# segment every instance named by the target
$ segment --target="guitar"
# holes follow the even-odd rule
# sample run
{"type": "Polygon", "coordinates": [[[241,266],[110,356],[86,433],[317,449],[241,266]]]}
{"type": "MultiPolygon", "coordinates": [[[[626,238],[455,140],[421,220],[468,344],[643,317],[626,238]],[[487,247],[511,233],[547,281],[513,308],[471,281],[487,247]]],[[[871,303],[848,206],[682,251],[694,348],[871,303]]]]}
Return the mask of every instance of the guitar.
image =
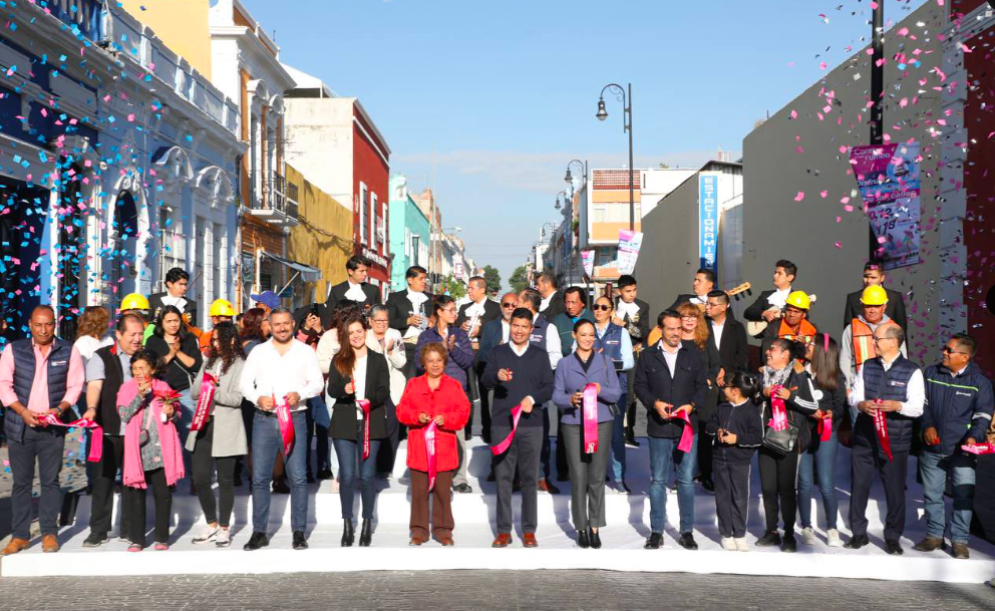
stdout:
{"type": "MultiPolygon", "coordinates": [[[[763,320],[759,321],[747,321],[746,325],[747,335],[755,337],[760,337],[765,331],[768,326],[768,322],[763,320]]],[[[810,302],[815,303],[817,300],[817,295],[813,294],[808,295],[810,302]]],[[[781,318],[781,312],[778,310],[778,318],[781,318]]]]}
{"type": "MultiPolygon", "coordinates": [[[[743,294],[751,294],[752,285],[748,282],[745,282],[729,290],[725,291],[728,296],[738,300],[742,298],[743,294]]],[[[652,346],[663,336],[659,326],[655,326],[651,331],[645,346],[652,346]]],[[[696,304],[701,311],[704,311],[704,304],[696,304]]]]}

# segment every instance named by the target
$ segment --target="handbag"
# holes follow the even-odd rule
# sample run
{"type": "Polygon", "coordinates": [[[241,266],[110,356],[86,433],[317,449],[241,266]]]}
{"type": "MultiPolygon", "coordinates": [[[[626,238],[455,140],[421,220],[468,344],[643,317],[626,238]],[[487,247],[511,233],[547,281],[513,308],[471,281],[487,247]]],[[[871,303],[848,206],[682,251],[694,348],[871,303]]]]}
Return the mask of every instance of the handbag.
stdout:
{"type": "Polygon", "coordinates": [[[798,445],[799,429],[793,418],[789,415],[787,422],[787,428],[780,430],[775,430],[765,422],[762,446],[781,455],[786,455],[795,451],[798,445]]]}

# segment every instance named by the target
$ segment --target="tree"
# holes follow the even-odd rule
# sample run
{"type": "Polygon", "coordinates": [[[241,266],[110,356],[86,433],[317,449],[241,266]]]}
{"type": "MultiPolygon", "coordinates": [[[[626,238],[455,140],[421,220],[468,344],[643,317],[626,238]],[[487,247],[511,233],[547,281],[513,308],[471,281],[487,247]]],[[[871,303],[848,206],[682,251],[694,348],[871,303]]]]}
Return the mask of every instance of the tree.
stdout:
{"type": "Polygon", "coordinates": [[[528,287],[528,280],[525,266],[518,266],[513,272],[509,280],[510,285],[512,290],[517,293],[528,287]]]}
{"type": "Polygon", "coordinates": [[[461,299],[467,295],[466,288],[462,282],[456,281],[453,274],[450,274],[447,278],[445,284],[448,294],[452,297],[457,300],[461,299]]]}
{"type": "Polygon", "coordinates": [[[486,284],[486,290],[488,294],[498,294],[501,290],[501,279],[499,271],[495,268],[489,265],[484,267],[484,276],[486,284]]]}

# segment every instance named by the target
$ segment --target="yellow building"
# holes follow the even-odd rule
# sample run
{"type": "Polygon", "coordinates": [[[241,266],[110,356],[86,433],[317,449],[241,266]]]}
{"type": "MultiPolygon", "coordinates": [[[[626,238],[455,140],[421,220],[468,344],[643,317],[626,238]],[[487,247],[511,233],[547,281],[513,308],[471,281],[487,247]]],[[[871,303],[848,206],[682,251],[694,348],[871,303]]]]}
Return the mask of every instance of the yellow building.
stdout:
{"type": "Polygon", "coordinates": [[[210,0],[118,0],[120,6],[138,20],[152,29],[156,34],[173,52],[182,57],[207,79],[211,79],[211,41],[209,29],[209,16],[210,0]]]}
{"type": "Polygon", "coordinates": [[[306,304],[314,301],[324,302],[330,287],[346,279],[345,263],[353,253],[353,216],[351,211],[329,195],[308,182],[303,174],[288,164],[286,168],[288,183],[298,187],[298,225],[290,228],[287,243],[287,257],[292,260],[321,270],[323,278],[315,282],[294,282],[294,304],[306,304]]]}

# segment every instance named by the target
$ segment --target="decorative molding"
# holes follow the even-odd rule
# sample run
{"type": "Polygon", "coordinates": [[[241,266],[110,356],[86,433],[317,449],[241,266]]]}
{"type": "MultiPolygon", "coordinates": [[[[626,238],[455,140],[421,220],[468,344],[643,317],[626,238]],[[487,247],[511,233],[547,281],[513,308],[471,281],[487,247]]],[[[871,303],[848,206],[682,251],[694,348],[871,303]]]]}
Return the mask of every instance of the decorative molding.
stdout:
{"type": "Polygon", "coordinates": [[[229,205],[235,201],[235,191],[229,176],[225,170],[218,166],[209,166],[200,170],[197,174],[195,184],[196,189],[202,193],[208,200],[213,208],[218,208],[222,204],[229,205]]]}

